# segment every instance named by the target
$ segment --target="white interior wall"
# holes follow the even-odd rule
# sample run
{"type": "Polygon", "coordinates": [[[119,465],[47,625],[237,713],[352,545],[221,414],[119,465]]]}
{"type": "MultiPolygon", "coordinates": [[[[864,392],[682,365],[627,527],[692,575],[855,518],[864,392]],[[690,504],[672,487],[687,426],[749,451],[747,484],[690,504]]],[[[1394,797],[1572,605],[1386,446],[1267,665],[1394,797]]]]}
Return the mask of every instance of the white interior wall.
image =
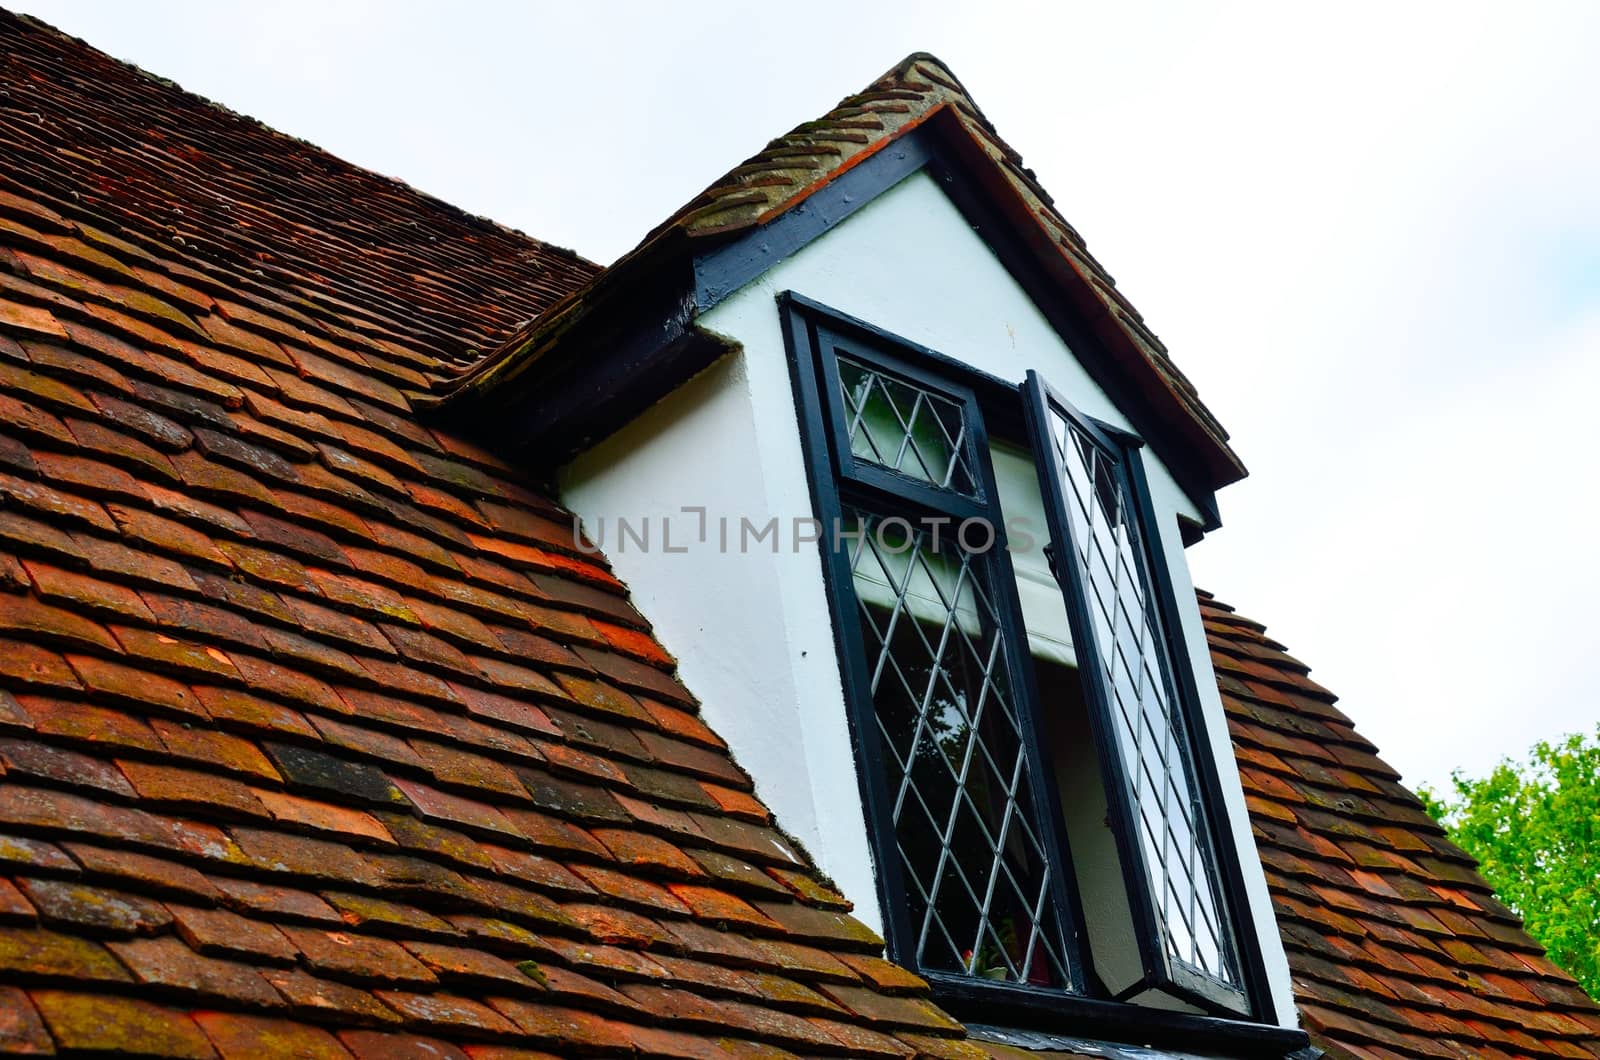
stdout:
{"type": "MultiPolygon", "coordinates": [[[[782,825],[802,841],[870,924],[879,922],[871,861],[817,545],[795,543],[791,520],[813,515],[776,295],[788,289],[1007,380],[1020,381],[1032,367],[1083,412],[1128,431],[1131,426],[929,175],[918,172],[705,314],[701,325],[737,341],[741,348],[573,463],[562,475],[563,498],[593,529],[598,516],[672,518],[676,554],[619,551],[610,535],[600,542],[704,705],[706,719],[729,743],[782,825]],[[738,548],[738,520],[763,523],[774,514],[780,518],[781,548],[738,548]],[[707,507],[712,540],[695,542],[699,516],[679,511],[689,505],[707,507]],[[717,517],[732,519],[730,549],[718,548],[717,517]]],[[[1147,450],[1146,465],[1163,548],[1177,594],[1182,632],[1201,692],[1201,710],[1223,782],[1224,797],[1281,1020],[1295,1021],[1289,975],[1251,833],[1216,682],[1178,531],[1178,517],[1200,518],[1164,465],[1147,450]]]]}

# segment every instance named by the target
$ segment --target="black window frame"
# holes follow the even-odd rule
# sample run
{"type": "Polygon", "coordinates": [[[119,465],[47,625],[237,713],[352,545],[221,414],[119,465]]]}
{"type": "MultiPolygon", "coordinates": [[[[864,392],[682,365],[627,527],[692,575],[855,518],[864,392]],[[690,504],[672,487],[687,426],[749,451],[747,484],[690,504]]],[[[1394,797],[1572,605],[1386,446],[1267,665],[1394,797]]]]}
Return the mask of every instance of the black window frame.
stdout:
{"type": "Polygon", "coordinates": [[[1143,978],[1121,991],[1123,997],[1154,988],[1200,1005],[1249,1015],[1252,1009],[1239,902],[1233,897],[1243,891],[1230,886],[1225,853],[1233,843],[1218,831],[1226,815],[1210,749],[1199,743],[1198,695],[1185,647],[1175,635],[1177,617],[1169,570],[1150,540],[1158,530],[1142,455],[1141,440],[1086,415],[1031,369],[1021,386],[1025,415],[1052,540],[1077,548],[1059,468],[1051,457],[1048,418],[1053,413],[1070,422],[1111,464],[1120,496],[1131,508],[1127,521],[1138,571],[1153,605],[1142,616],[1152,623],[1163,660],[1179,753],[1203,809],[1192,824],[1199,827],[1198,855],[1216,875],[1218,913],[1228,928],[1219,942],[1240,981],[1236,986],[1204,974],[1169,956],[1145,848],[1138,838],[1138,814],[1129,773],[1139,765],[1128,762],[1116,747],[1114,707],[1102,674],[1104,646],[1091,626],[1084,572],[1074,557],[1056,556],[1053,566],[1064,595],[1080,669],[1095,676],[1083,682],[1110,807],[1119,820],[1113,830],[1121,858],[1125,887],[1139,899],[1132,903],[1143,978]]]}
{"type": "MultiPolygon", "coordinates": [[[[1075,993],[977,980],[916,967],[906,954],[907,928],[898,852],[883,788],[871,693],[862,688],[864,650],[847,550],[831,547],[831,533],[851,497],[869,490],[874,506],[884,497],[896,498],[908,513],[950,513],[951,494],[854,458],[843,427],[830,412],[840,381],[827,338],[848,341],[851,358],[962,403],[973,412],[969,459],[979,489],[969,501],[970,515],[991,518],[997,534],[1003,534],[982,409],[1016,409],[1016,421],[995,424],[1002,437],[1027,444],[1042,469],[1045,454],[1036,450],[1025,386],[1000,380],[951,358],[789,291],[778,296],[815,512],[824,526],[821,557],[845,686],[849,724],[857,754],[890,956],[928,978],[940,1000],[958,1012],[982,1012],[984,1021],[1049,1028],[1067,1014],[1090,1025],[1136,1027],[1159,1038],[1170,1029],[1180,1042],[1197,1033],[1205,1040],[1285,1044],[1299,1034],[1269,1024],[1274,1006],[1232,835],[1220,832],[1228,820],[1216,762],[1199,716],[1197,688],[1179,627],[1170,573],[1152,552],[1145,556],[1161,635],[1172,662],[1173,696],[1190,746],[1190,765],[1207,811],[1203,816],[1222,887],[1218,900],[1230,918],[1239,990],[1219,993],[1208,976],[1185,977],[1186,968],[1166,960],[1142,862],[1122,861],[1132,891],[1143,978],[1137,988],[1161,990],[1212,1012],[1206,1017],[1134,1005],[1112,997],[1095,974],[1058,801],[1051,794],[1040,800],[1053,832],[1051,856],[1062,858],[1054,875],[1061,889],[1058,912],[1067,940],[1075,993]]],[[[1157,529],[1138,439],[1073,411],[1123,454],[1143,549],[1157,529]]],[[[1027,644],[1014,579],[1002,540],[996,547],[994,592],[1004,599],[1011,644],[1027,644]]],[[[1019,656],[1012,651],[1012,676],[1033,725],[1039,696],[1031,669],[1019,656]]],[[[1084,681],[1093,717],[1104,706],[1094,702],[1099,679],[1084,681]]],[[[1075,643],[1083,643],[1078,610],[1068,599],[1075,643]]],[[[1128,831],[1125,820],[1115,829],[1120,849],[1128,831]]],[[[1050,784],[1044,764],[1034,761],[1035,775],[1050,784]]]]}
{"type": "MultiPolygon", "coordinates": [[[[840,383],[836,359],[830,355],[816,361],[808,383],[819,414],[809,422],[826,436],[814,440],[811,447],[826,460],[825,473],[812,475],[823,527],[824,559],[839,652],[851,663],[841,667],[853,740],[862,766],[861,774],[891,956],[946,992],[1030,996],[1042,991],[1009,983],[984,983],[917,965],[904,899],[887,901],[887,896],[906,893],[889,794],[881,780],[885,771],[865,662],[868,649],[856,610],[848,550],[830,546],[847,507],[862,506],[886,518],[929,516],[988,520],[996,539],[982,558],[986,587],[995,604],[1007,644],[1007,676],[1029,729],[1037,732],[1039,723],[1031,714],[1039,700],[1032,668],[1015,648],[1024,643],[1015,579],[1004,543],[1004,529],[978,398],[973,389],[875,344],[855,344],[850,355],[868,367],[961,405],[970,420],[964,453],[976,488],[972,496],[939,489],[854,456],[845,429],[822,393],[839,394],[840,383]]],[[[1082,917],[1075,884],[1066,868],[1071,863],[1059,807],[1053,798],[1040,796],[1035,805],[1051,870],[1052,911],[1065,942],[1063,954],[1072,991],[1086,990],[1082,917]]],[[[798,348],[821,349],[836,325],[820,318],[789,314],[790,324],[801,329],[798,348]]],[[[1048,771],[1037,740],[1027,744],[1028,771],[1036,784],[1049,785],[1048,771]]]]}

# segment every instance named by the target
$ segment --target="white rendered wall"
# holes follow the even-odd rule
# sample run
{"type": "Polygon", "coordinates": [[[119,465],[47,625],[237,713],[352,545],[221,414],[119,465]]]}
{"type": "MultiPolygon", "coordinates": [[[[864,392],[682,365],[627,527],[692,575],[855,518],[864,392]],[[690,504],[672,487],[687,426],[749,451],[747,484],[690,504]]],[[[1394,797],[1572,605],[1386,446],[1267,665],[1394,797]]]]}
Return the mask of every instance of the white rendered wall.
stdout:
{"type": "Polygon", "coordinates": [[[851,740],[846,724],[832,625],[815,546],[794,550],[791,517],[810,515],[809,487],[800,463],[798,426],[780,345],[774,365],[735,353],[723,358],[564,470],[562,497],[602,548],[667,649],[678,659],[683,682],[701,699],[704,719],[729,745],[782,827],[804,845],[825,873],[855,902],[858,917],[882,930],[851,740]],[[760,526],[774,513],[787,523],[776,553],[765,540],[741,545],[741,518],[760,526]],[[648,554],[617,534],[618,517],[653,528],[648,554]],[[701,515],[682,511],[685,506],[706,509],[706,541],[699,540],[701,515]],[[671,549],[668,553],[659,528],[670,525],[671,549]]]}
{"type": "MultiPolygon", "coordinates": [[[[729,744],[784,827],[803,843],[870,924],[879,922],[877,895],[817,544],[795,544],[791,520],[813,515],[776,295],[788,289],[1007,380],[1019,382],[1034,368],[1082,412],[1128,431],[1132,425],[1090,377],[1048,322],[927,174],[916,173],[707,313],[699,323],[742,347],[568,467],[562,478],[563,497],[594,533],[598,516],[608,517],[602,546],[668,649],[678,657],[684,681],[702,700],[706,720],[729,744]],[[671,519],[674,553],[619,549],[612,523],[617,517],[671,519]],[[758,524],[775,515],[780,519],[780,549],[738,547],[738,520],[745,515],[758,524]],[[698,542],[699,515],[681,513],[683,506],[707,507],[710,541],[698,542]],[[729,549],[718,548],[718,515],[732,519],[729,549]]],[[[1178,530],[1178,517],[1201,518],[1162,463],[1147,448],[1145,460],[1164,556],[1169,566],[1227,810],[1280,1020],[1295,1020],[1289,974],[1249,824],[1225,718],[1178,530]]]]}

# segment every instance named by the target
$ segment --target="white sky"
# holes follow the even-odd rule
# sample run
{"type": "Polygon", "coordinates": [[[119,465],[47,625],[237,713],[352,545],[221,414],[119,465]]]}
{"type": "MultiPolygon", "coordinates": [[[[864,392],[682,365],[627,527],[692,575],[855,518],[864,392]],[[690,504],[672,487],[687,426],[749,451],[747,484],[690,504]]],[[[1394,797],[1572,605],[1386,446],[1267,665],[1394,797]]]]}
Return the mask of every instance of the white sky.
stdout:
{"type": "Polygon", "coordinates": [[[794,125],[817,115],[913,50],[932,50],[950,64],[1132,298],[1232,433],[1253,477],[1221,494],[1225,528],[1192,552],[1196,578],[1288,644],[1409,781],[1443,782],[1453,766],[1476,772],[1540,739],[1594,727],[1600,715],[1599,577],[1594,553],[1600,394],[1600,64],[1600,3],[1231,5],[847,3],[751,6],[726,3],[148,3],[7,0],[115,55],[354,161],[602,262],[611,260],[717,175],[794,125]]]}

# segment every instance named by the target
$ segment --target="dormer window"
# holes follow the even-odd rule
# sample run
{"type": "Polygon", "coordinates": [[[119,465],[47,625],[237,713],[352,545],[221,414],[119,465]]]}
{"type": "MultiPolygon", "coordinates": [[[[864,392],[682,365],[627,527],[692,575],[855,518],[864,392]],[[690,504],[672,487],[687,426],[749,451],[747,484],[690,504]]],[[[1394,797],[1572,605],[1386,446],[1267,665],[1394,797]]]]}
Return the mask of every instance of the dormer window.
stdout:
{"type": "Polygon", "coordinates": [[[1173,634],[1173,610],[1136,438],[1081,414],[1036,373],[1008,383],[792,295],[783,307],[816,513],[823,526],[823,557],[891,956],[929,978],[949,999],[1044,1007],[1069,998],[1129,1002],[1217,1014],[1252,1015],[1264,1009],[1252,980],[1253,941],[1234,927],[1243,910],[1207,753],[1201,753],[1191,671],[1173,634]]]}

